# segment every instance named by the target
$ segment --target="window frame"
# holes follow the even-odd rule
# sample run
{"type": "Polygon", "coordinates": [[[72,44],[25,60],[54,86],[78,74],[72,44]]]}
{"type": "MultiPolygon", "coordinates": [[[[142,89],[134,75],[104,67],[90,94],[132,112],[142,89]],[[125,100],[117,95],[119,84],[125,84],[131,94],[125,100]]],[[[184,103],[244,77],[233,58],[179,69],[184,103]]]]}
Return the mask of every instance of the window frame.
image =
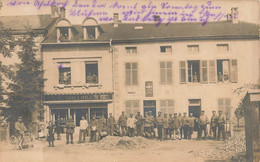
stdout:
{"type": "Polygon", "coordinates": [[[59,62],[57,63],[58,65],[58,84],[71,85],[72,83],[72,73],[71,62],[59,62]],[[69,83],[65,84],[65,83],[60,82],[61,80],[60,76],[61,77],[60,69],[62,69],[62,68],[66,69],[64,68],[69,68],[70,70],[69,69],[70,74],[70,78],[68,79],[70,79],[69,83]],[[63,67],[60,67],[61,66],[63,67]]]}
{"type": "Polygon", "coordinates": [[[98,61],[84,61],[85,76],[85,80],[84,83],[87,84],[99,84],[100,82],[100,76],[99,65],[98,61]],[[97,73],[96,78],[97,76],[97,82],[89,83],[87,81],[87,70],[86,72],[87,68],[86,65],[88,64],[96,64],[97,66],[97,73]]]}
{"type": "Polygon", "coordinates": [[[172,54],[172,46],[168,45],[169,46],[160,46],[160,53],[163,54],[172,54]],[[165,52],[162,51],[163,48],[165,48],[165,52]],[[167,48],[170,48],[170,51],[167,51],[167,48]]]}
{"type": "Polygon", "coordinates": [[[127,54],[137,54],[138,50],[137,52],[137,47],[135,46],[128,46],[124,48],[126,49],[125,50],[127,54]]]}
{"type": "Polygon", "coordinates": [[[161,112],[164,113],[169,114],[173,114],[175,110],[174,104],[174,100],[172,99],[161,99],[159,103],[160,109],[161,112]],[[169,101],[173,102],[172,103],[172,105],[169,105],[169,101]],[[165,106],[162,105],[162,102],[165,102],[165,106]],[[165,113],[164,111],[165,108],[165,113]],[[172,111],[169,111],[170,110],[172,111]]]}
{"type": "Polygon", "coordinates": [[[131,112],[134,116],[136,115],[139,110],[140,112],[140,100],[125,100],[125,108],[126,116],[129,116],[131,112]],[[129,108],[127,104],[128,104],[128,102],[130,106],[129,108]],[[136,107],[135,104],[139,105],[136,107]],[[130,109],[130,113],[128,113],[129,111],[130,109]]]}
{"type": "Polygon", "coordinates": [[[160,61],[159,65],[160,69],[160,84],[163,85],[169,85],[173,84],[173,65],[172,61],[160,61]],[[162,71],[163,71],[165,76],[164,77],[165,82],[162,81],[162,71]],[[162,69],[161,65],[163,62],[165,66],[162,69]],[[169,69],[168,65],[169,63],[170,67],[169,69]],[[168,75],[171,74],[171,76],[168,75]]]}
{"type": "Polygon", "coordinates": [[[192,54],[196,53],[195,54],[200,52],[200,46],[197,44],[190,44],[192,45],[187,45],[187,49],[188,53],[194,53],[192,54]],[[198,50],[193,50],[194,48],[192,47],[197,47],[198,50]],[[191,49],[191,50],[190,51],[190,49],[191,49]]]}
{"type": "Polygon", "coordinates": [[[138,85],[138,77],[139,79],[138,74],[138,63],[136,62],[126,62],[125,65],[125,82],[126,86],[134,86],[138,85]],[[133,64],[136,64],[136,68],[134,70],[133,68],[133,64]],[[127,69],[127,64],[131,65],[129,67],[131,68],[127,69]],[[129,79],[128,78],[128,72],[129,74],[129,79]],[[136,76],[136,78],[135,80],[134,76],[136,76]],[[134,81],[136,80],[136,83],[134,81]],[[129,81],[128,83],[128,79],[129,81]]]}

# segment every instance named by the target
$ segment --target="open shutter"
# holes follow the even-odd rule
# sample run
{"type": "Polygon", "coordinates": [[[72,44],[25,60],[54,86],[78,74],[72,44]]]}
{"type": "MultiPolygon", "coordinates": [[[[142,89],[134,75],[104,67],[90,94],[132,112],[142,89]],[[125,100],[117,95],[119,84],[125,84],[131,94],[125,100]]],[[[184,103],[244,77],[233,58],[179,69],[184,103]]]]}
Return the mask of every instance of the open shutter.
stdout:
{"type": "Polygon", "coordinates": [[[201,83],[208,83],[208,73],[207,62],[208,61],[205,60],[201,61],[201,66],[200,64],[201,68],[201,83]]]}
{"type": "Polygon", "coordinates": [[[211,83],[215,83],[217,81],[216,78],[217,77],[216,70],[216,61],[214,60],[209,60],[209,82],[211,83]]]}
{"type": "Polygon", "coordinates": [[[186,65],[185,61],[181,61],[179,62],[180,68],[180,83],[186,83],[186,65]]]}
{"type": "Polygon", "coordinates": [[[236,83],[238,79],[237,64],[237,60],[230,60],[230,82],[236,83]]]}

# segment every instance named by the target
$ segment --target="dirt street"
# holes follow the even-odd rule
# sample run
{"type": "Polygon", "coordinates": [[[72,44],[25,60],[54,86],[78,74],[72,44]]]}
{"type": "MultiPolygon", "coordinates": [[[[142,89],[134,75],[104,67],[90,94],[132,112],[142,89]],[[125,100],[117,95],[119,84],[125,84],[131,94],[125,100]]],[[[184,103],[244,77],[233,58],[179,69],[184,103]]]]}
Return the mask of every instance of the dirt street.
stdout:
{"type": "Polygon", "coordinates": [[[75,138],[75,144],[71,145],[72,144],[66,145],[65,142],[65,135],[62,135],[62,140],[55,140],[55,147],[48,147],[46,140],[38,141],[34,141],[34,147],[23,151],[14,149],[12,145],[6,144],[1,144],[0,152],[0,156],[1,162],[21,162],[19,161],[33,162],[86,162],[84,161],[91,162],[142,162],[146,161],[151,162],[156,162],[191,161],[196,162],[208,160],[215,160],[213,159],[204,159],[200,157],[195,157],[194,153],[205,149],[210,148],[215,145],[222,143],[221,141],[204,140],[200,141],[194,140],[186,141],[188,140],[169,140],[160,142],[156,140],[150,140],[151,144],[147,148],[143,148],[122,150],[104,150],[101,148],[96,147],[96,143],[76,144],[77,140],[77,135],[75,138]]]}

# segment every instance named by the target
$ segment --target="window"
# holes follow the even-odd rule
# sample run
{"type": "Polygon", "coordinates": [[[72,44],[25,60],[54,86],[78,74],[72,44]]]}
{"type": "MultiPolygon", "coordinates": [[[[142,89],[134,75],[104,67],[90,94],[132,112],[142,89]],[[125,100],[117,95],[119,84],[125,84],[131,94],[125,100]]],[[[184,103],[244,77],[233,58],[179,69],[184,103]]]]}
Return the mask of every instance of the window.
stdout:
{"type": "Polygon", "coordinates": [[[218,100],[218,110],[221,110],[224,115],[229,119],[231,114],[231,102],[229,98],[221,98],[219,99],[218,100]]]}
{"type": "Polygon", "coordinates": [[[139,107],[139,100],[129,100],[125,102],[125,107],[126,105],[125,109],[126,107],[126,114],[128,117],[131,113],[135,115],[135,113],[136,115],[139,110],[140,112],[139,107]]]}
{"type": "Polygon", "coordinates": [[[69,41],[69,28],[67,27],[64,27],[57,29],[60,30],[60,37],[59,38],[61,42],[64,42],[69,41]]]}
{"type": "Polygon", "coordinates": [[[172,53],[172,47],[170,46],[161,46],[160,48],[160,52],[163,53],[172,53]]]}
{"type": "Polygon", "coordinates": [[[137,53],[137,47],[125,47],[126,51],[126,53],[137,53]]]}
{"type": "Polygon", "coordinates": [[[93,26],[88,26],[90,27],[86,27],[87,31],[88,40],[89,39],[96,39],[96,29],[95,28],[97,27],[93,26]]]}
{"type": "Polygon", "coordinates": [[[188,61],[188,82],[192,82],[197,83],[195,82],[200,82],[200,61],[188,61]]]}
{"type": "Polygon", "coordinates": [[[86,62],[85,66],[86,78],[86,83],[94,84],[98,83],[98,63],[96,62],[86,62]]]}
{"type": "Polygon", "coordinates": [[[126,68],[126,85],[137,85],[138,75],[137,70],[138,72],[138,65],[139,64],[135,63],[131,62],[133,63],[127,63],[125,64],[126,68]]]}
{"type": "Polygon", "coordinates": [[[172,82],[172,62],[160,62],[160,80],[161,84],[171,84],[172,82]]]}
{"type": "Polygon", "coordinates": [[[188,51],[189,52],[193,52],[191,53],[195,52],[199,52],[199,45],[187,45],[188,51]]]}
{"type": "Polygon", "coordinates": [[[217,72],[218,82],[226,82],[228,81],[233,82],[237,82],[237,60],[217,60],[217,72]]]}
{"type": "Polygon", "coordinates": [[[174,101],[172,100],[160,100],[160,111],[163,113],[170,114],[174,113],[174,101]]]}
{"type": "Polygon", "coordinates": [[[71,69],[69,61],[68,63],[59,63],[59,67],[58,65],[59,71],[59,84],[64,84],[66,85],[71,84],[71,69]]]}
{"type": "Polygon", "coordinates": [[[217,48],[218,52],[225,52],[229,51],[229,45],[227,44],[217,44],[217,48]]]}
{"type": "Polygon", "coordinates": [[[184,61],[180,61],[179,66],[180,64],[180,83],[186,83],[186,62],[184,61]]]}

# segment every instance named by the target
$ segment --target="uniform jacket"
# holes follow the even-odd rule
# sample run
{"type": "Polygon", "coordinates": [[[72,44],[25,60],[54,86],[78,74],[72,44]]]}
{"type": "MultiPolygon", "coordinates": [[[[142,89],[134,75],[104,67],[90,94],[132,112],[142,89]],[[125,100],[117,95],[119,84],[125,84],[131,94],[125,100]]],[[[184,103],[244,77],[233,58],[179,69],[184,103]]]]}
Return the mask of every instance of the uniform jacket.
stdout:
{"type": "Polygon", "coordinates": [[[169,123],[168,118],[163,118],[163,128],[169,128],[169,123]]]}
{"type": "Polygon", "coordinates": [[[68,120],[66,124],[66,133],[74,133],[74,127],[75,129],[74,121],[72,120],[68,120]]]}
{"type": "Polygon", "coordinates": [[[217,115],[213,115],[211,118],[210,125],[212,127],[216,127],[218,123],[218,116],[217,115]]]}
{"type": "Polygon", "coordinates": [[[109,117],[107,123],[108,128],[109,127],[113,127],[115,123],[116,122],[114,117],[112,116],[113,117],[109,117]]]}
{"type": "Polygon", "coordinates": [[[146,116],[144,119],[144,127],[151,127],[151,123],[152,121],[150,116],[146,116]]]}
{"type": "Polygon", "coordinates": [[[142,120],[142,118],[143,120],[142,115],[136,115],[135,118],[137,120],[136,125],[139,126],[143,124],[142,120]]]}
{"type": "Polygon", "coordinates": [[[118,122],[119,126],[127,126],[127,119],[126,115],[120,115],[119,120],[118,118],[118,122]]]}
{"type": "Polygon", "coordinates": [[[180,118],[176,116],[176,117],[173,118],[173,127],[174,129],[178,129],[180,126],[180,118]]]}
{"type": "Polygon", "coordinates": [[[162,116],[157,116],[156,121],[157,125],[163,126],[164,121],[162,116]]]}
{"type": "Polygon", "coordinates": [[[223,114],[219,116],[218,117],[218,126],[223,126],[224,125],[226,121],[224,115],[223,114]]]}
{"type": "Polygon", "coordinates": [[[203,115],[199,117],[199,119],[198,124],[201,125],[205,125],[209,123],[208,118],[206,115],[203,115]]]}
{"type": "Polygon", "coordinates": [[[195,120],[198,118],[194,117],[189,117],[189,127],[190,127],[194,128],[195,124],[195,120]]]}
{"type": "Polygon", "coordinates": [[[151,123],[150,122],[152,128],[153,126],[154,128],[155,121],[154,117],[151,115],[149,115],[149,116],[151,123]]]}
{"type": "Polygon", "coordinates": [[[26,131],[26,127],[25,127],[24,123],[16,122],[15,125],[15,129],[20,132],[22,133],[22,132],[26,131]]]}
{"type": "Polygon", "coordinates": [[[172,129],[174,128],[174,117],[170,117],[168,120],[169,124],[169,128],[172,129]]]}
{"type": "Polygon", "coordinates": [[[189,124],[190,121],[190,118],[187,116],[185,117],[183,117],[183,126],[190,126],[190,122],[189,124]]]}

